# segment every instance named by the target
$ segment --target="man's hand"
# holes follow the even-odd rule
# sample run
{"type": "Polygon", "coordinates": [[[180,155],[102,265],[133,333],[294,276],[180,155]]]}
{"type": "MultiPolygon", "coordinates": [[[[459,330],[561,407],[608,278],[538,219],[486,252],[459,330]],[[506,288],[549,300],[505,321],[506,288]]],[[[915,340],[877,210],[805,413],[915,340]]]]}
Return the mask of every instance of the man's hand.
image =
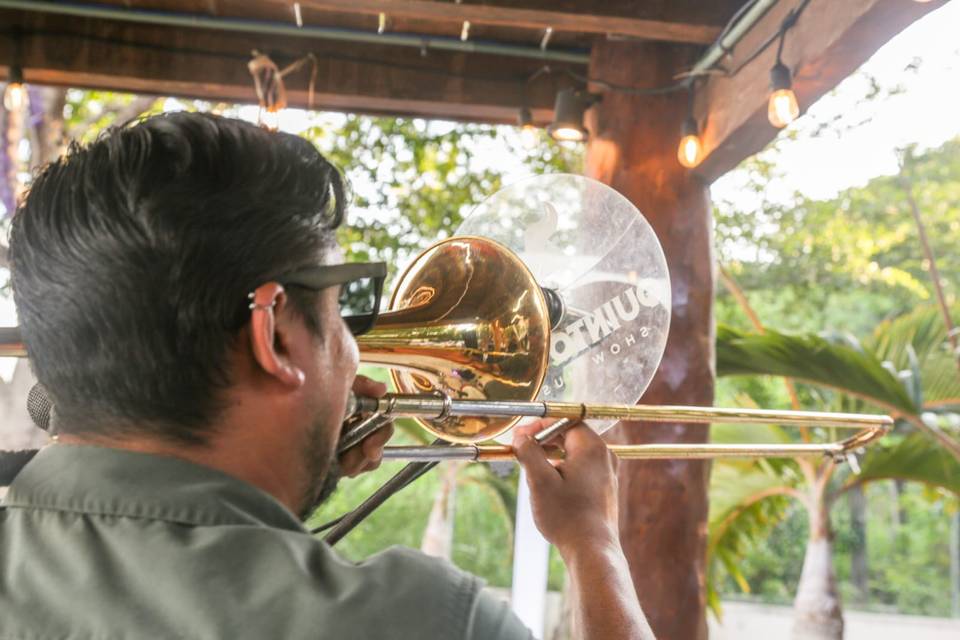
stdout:
{"type": "Polygon", "coordinates": [[[618,540],[618,512],[616,471],[619,462],[609,451],[601,438],[583,423],[574,426],[550,442],[562,445],[566,455],[560,463],[550,463],[544,449],[531,437],[553,421],[539,420],[515,430],[513,444],[517,457],[527,474],[535,523],[545,538],[557,547],[562,555],[584,544],[608,544],[618,540]]]}
{"type": "Polygon", "coordinates": [[[556,546],[566,564],[572,585],[575,637],[585,640],[653,640],[654,636],[642,612],[619,539],[616,468],[617,462],[600,437],[584,424],[576,425],[554,440],[561,440],[566,455],[561,462],[552,465],[544,450],[531,436],[551,422],[538,421],[515,431],[513,444],[517,457],[526,471],[535,523],[543,535],[556,546]]]}
{"type": "MultiPolygon", "coordinates": [[[[382,458],[383,449],[394,433],[394,426],[391,422],[346,451],[339,458],[342,474],[348,477],[355,477],[361,473],[374,470],[380,466],[382,458]]],[[[381,397],[387,393],[387,386],[362,375],[357,375],[352,388],[353,392],[359,396],[381,397]]]]}

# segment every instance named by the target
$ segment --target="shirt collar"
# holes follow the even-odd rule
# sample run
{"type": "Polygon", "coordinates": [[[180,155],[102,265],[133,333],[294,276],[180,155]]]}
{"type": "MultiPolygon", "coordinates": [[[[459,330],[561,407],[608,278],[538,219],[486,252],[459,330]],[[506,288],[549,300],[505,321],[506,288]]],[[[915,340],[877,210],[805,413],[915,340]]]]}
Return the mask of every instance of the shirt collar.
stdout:
{"type": "Polygon", "coordinates": [[[15,478],[4,501],[5,507],[56,510],[110,516],[160,520],[189,525],[206,525],[257,524],[296,531],[306,531],[298,518],[272,496],[243,481],[214,469],[175,458],[128,451],[120,449],[83,445],[52,444],[41,450],[15,478]]]}

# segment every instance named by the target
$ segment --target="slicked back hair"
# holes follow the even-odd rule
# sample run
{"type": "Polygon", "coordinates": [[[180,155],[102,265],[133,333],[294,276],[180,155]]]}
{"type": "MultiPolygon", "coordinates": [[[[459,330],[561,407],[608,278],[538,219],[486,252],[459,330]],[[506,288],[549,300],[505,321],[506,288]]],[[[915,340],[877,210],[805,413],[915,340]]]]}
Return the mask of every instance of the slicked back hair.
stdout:
{"type": "MultiPolygon", "coordinates": [[[[47,388],[56,407],[58,431],[109,436],[144,434],[196,445],[208,440],[212,423],[223,408],[224,391],[231,383],[228,361],[238,332],[250,318],[246,293],[281,273],[319,262],[335,241],[332,235],[344,216],[344,187],[340,174],[309,142],[292,135],[269,132],[242,121],[195,113],[177,113],[152,117],[134,125],[110,130],[86,147],[72,146],[66,155],[40,172],[14,216],[10,240],[12,278],[21,329],[35,375],[47,388]]],[[[313,330],[319,332],[314,294],[290,290],[293,306],[313,330]]]]}

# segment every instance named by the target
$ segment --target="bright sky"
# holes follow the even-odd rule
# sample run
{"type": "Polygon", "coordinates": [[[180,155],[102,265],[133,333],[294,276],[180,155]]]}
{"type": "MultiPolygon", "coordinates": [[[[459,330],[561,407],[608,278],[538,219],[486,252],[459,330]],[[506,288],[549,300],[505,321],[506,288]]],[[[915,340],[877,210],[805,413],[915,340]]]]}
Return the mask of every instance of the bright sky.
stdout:
{"type": "MultiPolygon", "coordinates": [[[[864,106],[859,104],[869,86],[864,73],[854,74],[808,109],[808,113],[780,135],[789,137],[791,128],[796,131],[796,139],[784,140],[776,156],[777,176],[769,186],[768,197],[788,199],[795,191],[816,198],[828,198],[845,188],[864,184],[872,177],[897,172],[895,150],[908,144],[916,144],[922,148],[934,147],[960,134],[960,41],[955,37],[960,21],[960,1],[948,3],[914,24],[889,42],[864,64],[861,71],[876,78],[882,88],[903,85],[903,93],[864,106]],[[867,122],[846,130],[841,136],[810,137],[809,133],[821,122],[830,121],[839,116],[841,123],[856,124],[863,120],[867,122]],[[904,69],[915,60],[920,60],[919,72],[908,72],[904,69]]],[[[735,170],[713,183],[713,197],[746,208],[756,204],[742,198],[743,173],[735,170]]],[[[517,180],[530,172],[518,160],[504,157],[506,152],[497,143],[487,143],[480,151],[481,161],[508,170],[517,180]]],[[[283,129],[296,133],[317,121],[332,125],[343,116],[335,114],[308,114],[289,109],[280,124],[283,129]]],[[[0,295],[0,327],[16,324],[12,299],[0,295]]],[[[8,378],[15,360],[0,358],[0,377],[8,378]]],[[[256,120],[256,107],[241,107],[239,116],[256,120]]],[[[437,122],[430,126],[453,127],[452,123],[437,122]]]]}

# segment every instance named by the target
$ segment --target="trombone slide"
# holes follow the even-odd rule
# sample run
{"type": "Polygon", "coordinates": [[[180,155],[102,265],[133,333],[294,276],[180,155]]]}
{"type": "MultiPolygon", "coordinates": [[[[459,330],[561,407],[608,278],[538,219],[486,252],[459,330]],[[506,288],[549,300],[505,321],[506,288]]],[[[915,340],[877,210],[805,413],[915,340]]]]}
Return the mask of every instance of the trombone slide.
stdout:
{"type": "MultiPolygon", "coordinates": [[[[414,417],[441,422],[453,416],[514,416],[565,419],[571,421],[595,419],[706,424],[714,422],[735,422],[749,424],[777,424],[791,426],[817,426],[859,430],[844,440],[823,443],[783,444],[757,443],[607,445],[611,452],[623,459],[693,459],[791,457],[824,455],[838,461],[846,460],[857,450],[882,437],[893,426],[893,420],[885,415],[684,406],[617,405],[550,402],[512,402],[477,400],[459,400],[439,395],[389,394],[381,398],[358,397],[355,408],[361,413],[383,418],[414,417]]],[[[504,445],[463,444],[438,446],[386,447],[383,458],[393,460],[430,461],[456,460],[479,461],[514,460],[513,448],[504,445]]]]}

